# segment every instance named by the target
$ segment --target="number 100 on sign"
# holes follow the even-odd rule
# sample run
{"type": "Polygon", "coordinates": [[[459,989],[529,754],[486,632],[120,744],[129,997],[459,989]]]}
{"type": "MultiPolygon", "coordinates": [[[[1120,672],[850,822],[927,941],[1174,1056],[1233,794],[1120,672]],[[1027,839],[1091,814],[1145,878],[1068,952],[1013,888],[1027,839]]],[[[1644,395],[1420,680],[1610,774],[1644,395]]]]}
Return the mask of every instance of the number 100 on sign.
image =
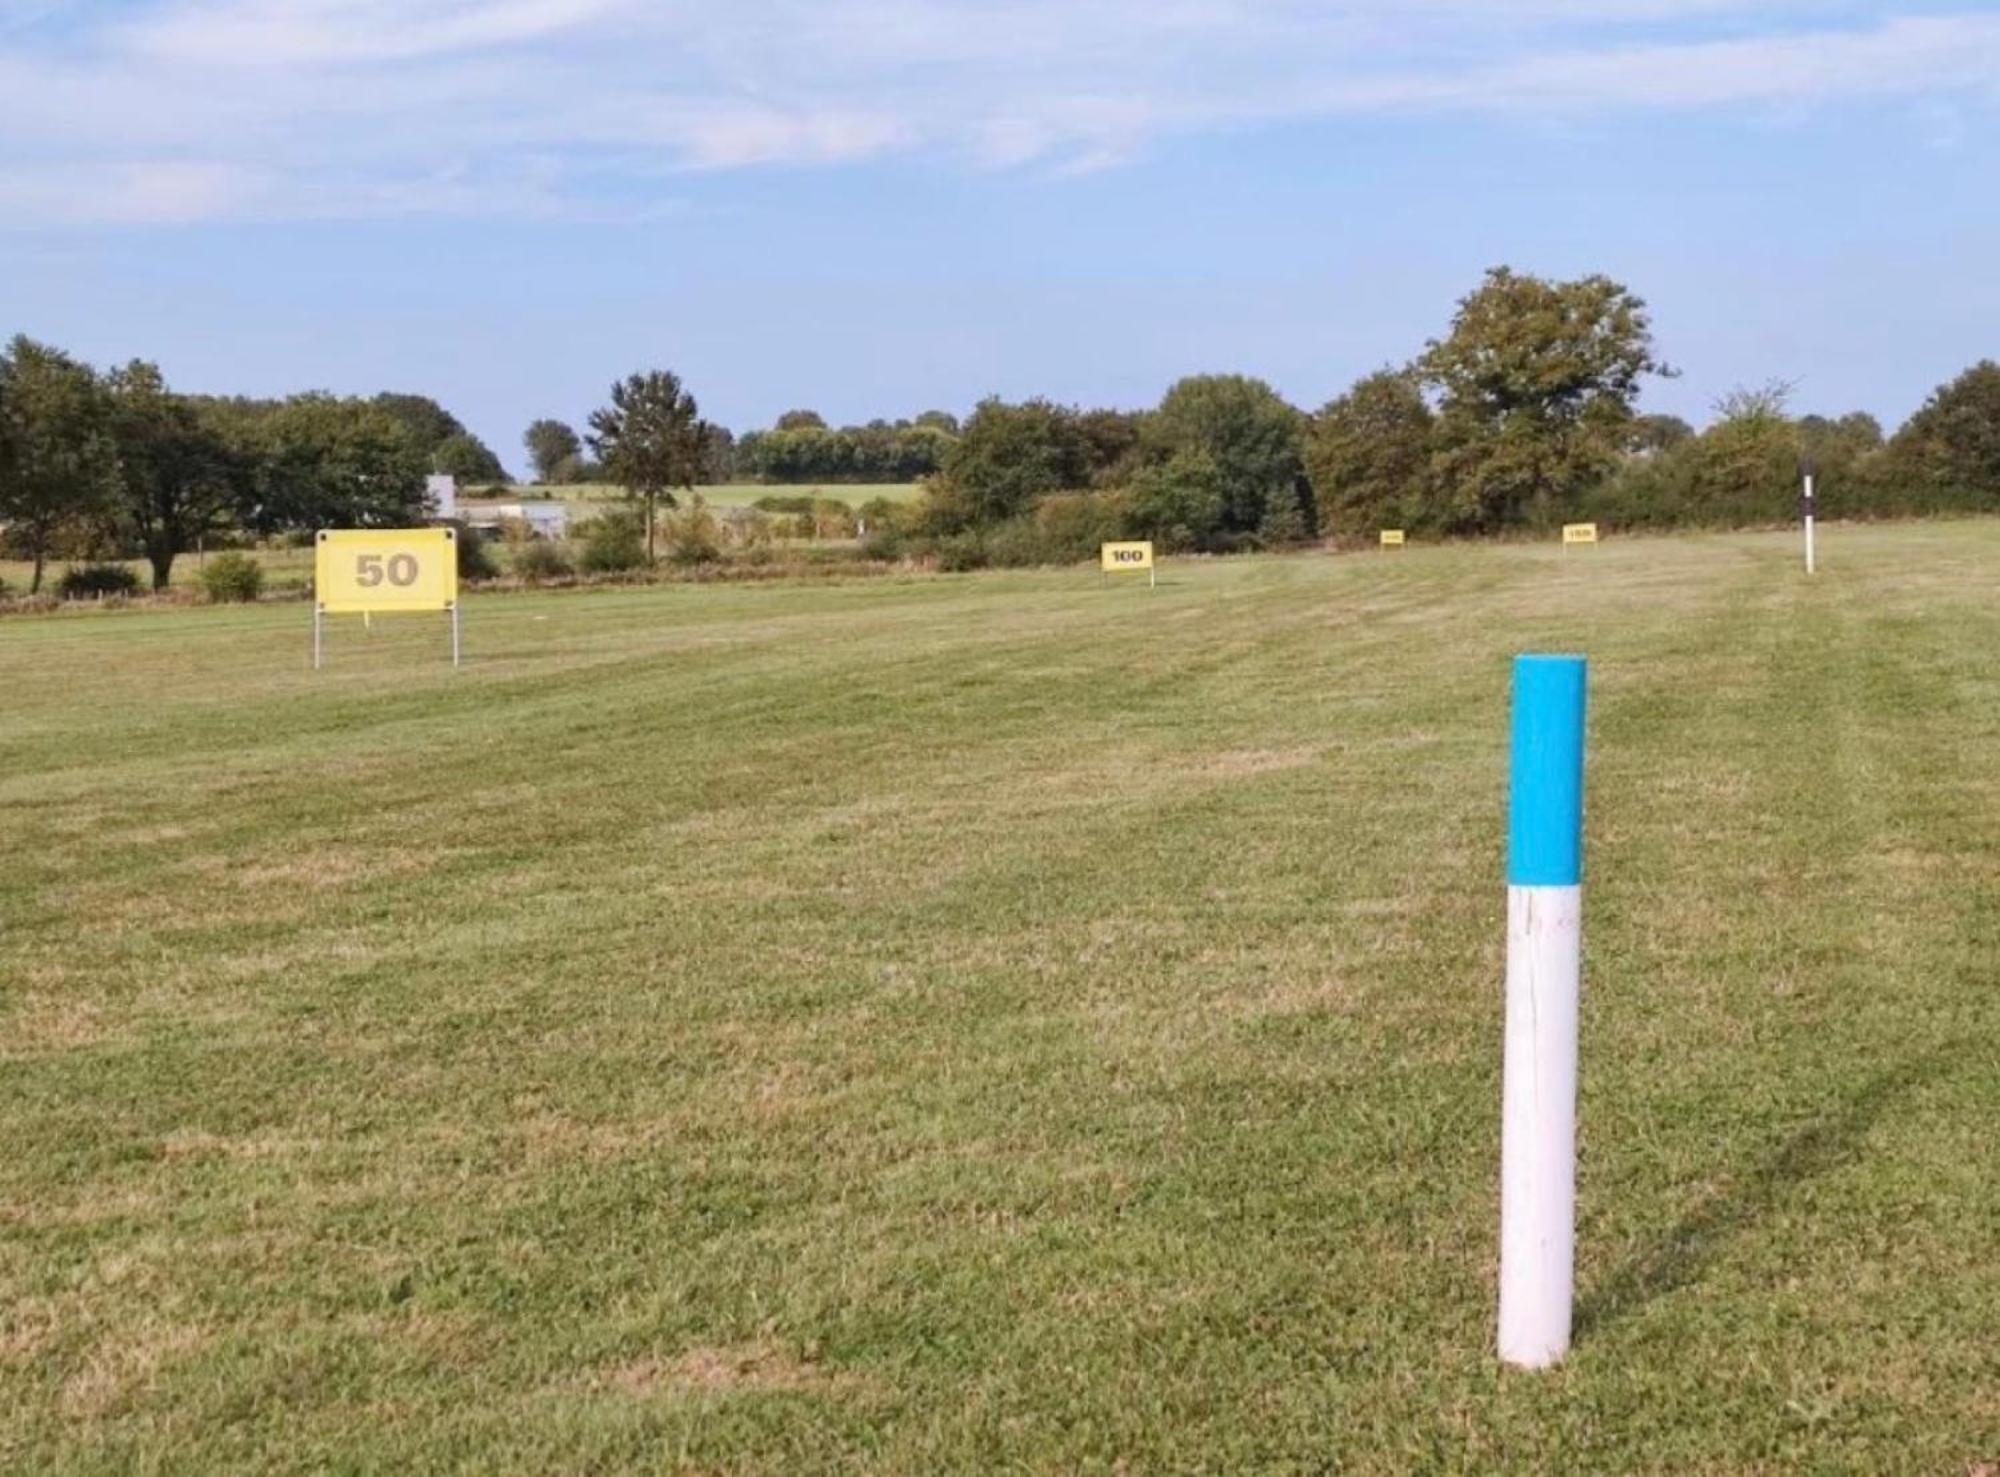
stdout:
{"type": "Polygon", "coordinates": [[[315,593],[319,609],[328,613],[449,610],[457,601],[457,557],[455,529],[420,529],[319,531],[316,542],[315,593]]]}

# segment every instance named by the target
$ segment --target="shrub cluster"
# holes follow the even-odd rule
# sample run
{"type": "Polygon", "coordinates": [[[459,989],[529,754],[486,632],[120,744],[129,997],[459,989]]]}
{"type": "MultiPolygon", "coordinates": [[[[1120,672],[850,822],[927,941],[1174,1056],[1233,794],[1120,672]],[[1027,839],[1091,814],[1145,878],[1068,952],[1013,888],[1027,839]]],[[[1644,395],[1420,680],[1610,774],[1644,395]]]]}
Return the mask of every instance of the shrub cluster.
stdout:
{"type": "Polygon", "coordinates": [[[455,523],[456,535],[455,539],[457,570],[460,581],[477,582],[497,578],[500,571],[484,536],[462,523],[455,523]]]}
{"type": "Polygon", "coordinates": [[[516,546],[512,558],[513,572],[517,578],[530,585],[542,584],[571,577],[574,573],[574,566],[560,543],[545,539],[534,539],[516,546]]]}
{"type": "Polygon", "coordinates": [[[586,523],[578,530],[583,544],[577,562],[583,572],[595,574],[621,573],[643,567],[647,563],[642,518],[627,512],[606,513],[586,523]]]}
{"type": "Polygon", "coordinates": [[[66,569],[58,581],[58,593],[63,600],[77,600],[132,595],[140,589],[140,578],[131,568],[123,564],[106,562],[73,565],[66,569]]]}
{"type": "Polygon", "coordinates": [[[209,599],[219,603],[256,601],[261,595],[264,577],[262,566],[249,555],[236,551],[225,551],[208,560],[201,570],[201,583],[209,599]]]}

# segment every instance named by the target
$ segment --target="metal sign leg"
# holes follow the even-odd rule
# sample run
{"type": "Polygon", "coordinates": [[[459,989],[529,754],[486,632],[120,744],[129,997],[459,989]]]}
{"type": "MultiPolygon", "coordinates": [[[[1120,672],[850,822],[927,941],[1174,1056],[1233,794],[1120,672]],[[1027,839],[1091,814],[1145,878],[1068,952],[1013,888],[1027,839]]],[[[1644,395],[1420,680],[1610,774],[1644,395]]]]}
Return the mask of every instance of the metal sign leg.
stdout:
{"type": "Polygon", "coordinates": [[[460,665],[461,655],[461,640],[460,609],[454,601],[451,610],[452,663],[455,668],[460,665]]]}
{"type": "Polygon", "coordinates": [[[313,670],[320,670],[322,665],[323,628],[323,611],[316,602],[313,614],[313,670]]]}

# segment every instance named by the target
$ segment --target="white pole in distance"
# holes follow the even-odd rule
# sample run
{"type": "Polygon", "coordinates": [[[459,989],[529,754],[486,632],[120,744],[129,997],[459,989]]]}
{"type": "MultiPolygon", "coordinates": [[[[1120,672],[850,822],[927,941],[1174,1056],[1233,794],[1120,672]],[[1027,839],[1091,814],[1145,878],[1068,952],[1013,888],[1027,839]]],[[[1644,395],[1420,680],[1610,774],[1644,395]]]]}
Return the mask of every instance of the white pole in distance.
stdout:
{"type": "Polygon", "coordinates": [[[1570,1343],[1574,1279],[1574,1205],[1580,954],[1582,821],[1586,664],[1582,656],[1522,655],[1515,661],[1512,723],[1504,1050],[1498,1354],[1505,1363],[1526,1368],[1544,1368],[1564,1358],[1570,1343]]]}
{"type": "Polygon", "coordinates": [[[1804,529],[1805,563],[1806,572],[1810,575],[1815,572],[1815,518],[1816,512],[1815,489],[1815,462],[1809,457],[1803,461],[1803,488],[1801,507],[1804,529]]]}

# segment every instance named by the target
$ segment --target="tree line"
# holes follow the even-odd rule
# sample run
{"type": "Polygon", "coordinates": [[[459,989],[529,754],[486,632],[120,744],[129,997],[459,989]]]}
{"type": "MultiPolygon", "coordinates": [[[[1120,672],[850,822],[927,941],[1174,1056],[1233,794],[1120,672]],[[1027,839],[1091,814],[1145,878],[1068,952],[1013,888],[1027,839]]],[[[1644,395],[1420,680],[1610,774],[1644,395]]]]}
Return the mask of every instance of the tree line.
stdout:
{"type": "MultiPolygon", "coordinates": [[[[1603,275],[1553,281],[1496,267],[1458,303],[1445,332],[1400,366],[1385,366],[1310,413],[1248,375],[1195,375],[1175,383],[1151,410],[1084,409],[1044,399],[982,401],[963,422],[945,411],[836,429],[807,409],[739,437],[701,417],[692,392],[663,369],[620,380],[583,434],[551,417],[529,426],[523,445],[543,482],[613,481],[642,509],[649,558],[659,509],[698,484],[726,482],[924,482],[916,504],[880,504],[863,521],[875,553],[934,555],[947,566],[1087,558],[1104,538],[1150,537],[1172,551],[1280,547],[1327,535],[1370,537],[1383,526],[1440,536],[1492,535],[1587,518],[1619,527],[1744,526],[1789,518],[1804,465],[1815,468],[1824,515],[1843,517],[2000,510],[2000,364],[1983,360],[1941,387],[1891,436],[1867,413],[1794,415],[1785,382],[1732,391],[1705,429],[1637,409],[1644,383],[1676,373],[1658,355],[1645,302],[1603,275]]],[[[100,372],[49,346],[18,336],[0,354],[0,545],[33,563],[36,590],[50,557],[144,556],[162,588],[178,555],[208,537],[302,535],[317,527],[382,525],[421,518],[425,473],[445,470],[472,484],[507,480],[498,458],[433,399],[409,394],[257,400],[179,394],[144,360],[100,372]]]]}
{"type": "Polygon", "coordinates": [[[1369,538],[1385,526],[1444,537],[1481,536],[1596,519],[1618,527],[1750,527],[1791,517],[1805,466],[1814,468],[1824,517],[1860,517],[2000,509],[2000,365],[1982,361],[1942,387],[1890,438],[1867,413],[1794,416],[1783,381],[1727,394],[1707,428],[1637,410],[1643,384],[1677,373],[1658,356],[1646,304],[1628,288],[1603,276],[1551,281],[1498,267],[1459,302],[1447,330],[1405,364],[1374,371],[1311,414],[1294,407],[1260,379],[1211,374],[1180,380],[1150,412],[1083,410],[1040,400],[980,404],[899,533],[958,565],[1088,557],[1102,538],[1150,537],[1170,549],[1215,550],[1280,546],[1323,535],[1369,538]]]}
{"type": "MultiPolygon", "coordinates": [[[[735,435],[723,426],[707,424],[698,483],[753,483],[776,485],[911,483],[939,472],[960,430],[957,416],[934,409],[909,419],[877,419],[861,425],[831,427],[817,411],[797,408],[780,415],[772,426],[735,435]]],[[[556,418],[541,418],[532,423],[522,439],[537,481],[556,486],[608,481],[603,464],[587,455],[584,440],[572,426],[556,418]]]]}
{"type": "Polygon", "coordinates": [[[0,544],[33,565],[31,591],[39,591],[50,558],[142,557],[150,564],[155,588],[166,588],[176,558],[209,540],[237,535],[307,534],[317,527],[386,525],[422,519],[426,473],[437,468],[469,465],[473,439],[460,423],[427,397],[389,393],[365,399],[310,392],[275,401],[175,393],[154,364],[139,360],[101,372],[52,347],[18,335],[0,351],[0,544]]]}

